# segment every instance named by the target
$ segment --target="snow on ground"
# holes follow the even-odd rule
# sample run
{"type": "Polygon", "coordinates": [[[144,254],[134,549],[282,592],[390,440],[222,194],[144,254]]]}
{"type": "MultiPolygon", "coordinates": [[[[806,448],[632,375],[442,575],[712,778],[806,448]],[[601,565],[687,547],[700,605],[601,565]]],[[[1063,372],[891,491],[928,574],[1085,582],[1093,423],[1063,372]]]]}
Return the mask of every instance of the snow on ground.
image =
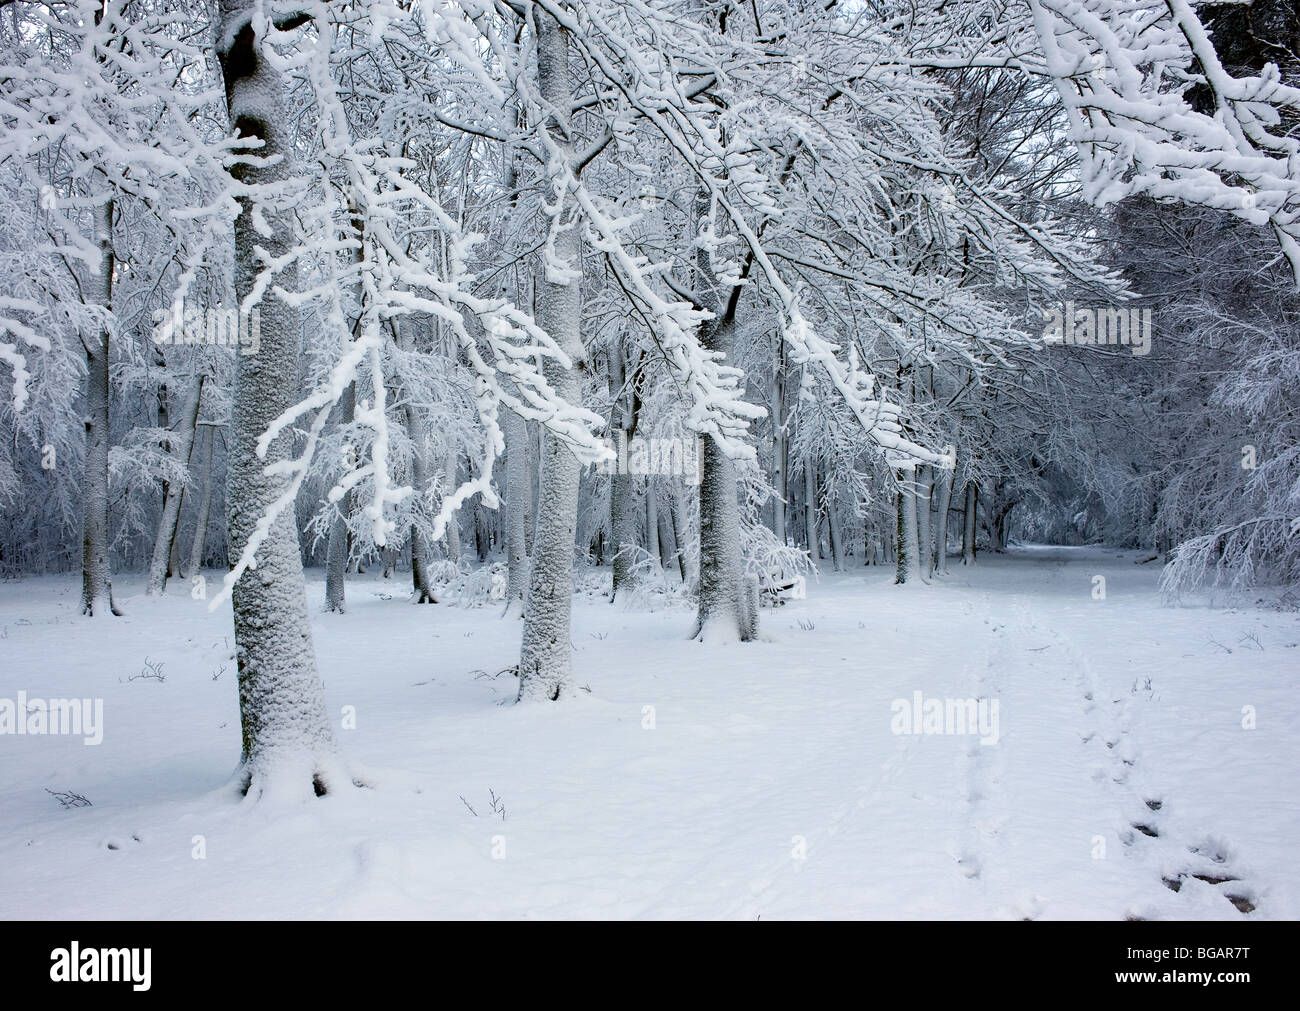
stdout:
{"type": "Polygon", "coordinates": [[[76,580],[60,576],[0,584],[0,697],[103,697],[104,742],[90,747],[76,737],[0,735],[0,916],[8,918],[1148,918],[1300,918],[1300,878],[1293,849],[1300,832],[1300,615],[1262,609],[1161,608],[1154,593],[1158,570],[1114,549],[1028,548],[954,572],[935,586],[894,587],[884,567],[823,576],[804,599],[764,613],[762,642],[714,647],[687,641],[690,613],[631,611],[589,595],[574,600],[576,680],[591,691],[569,705],[513,707],[514,678],[497,672],[516,662],[519,628],[492,609],[409,605],[404,581],[361,577],[348,584],[349,614],[323,615],[323,578],[308,577],[316,647],[332,711],[355,707],[355,729],[339,731],[347,759],[375,783],[286,810],[237,804],[222,788],[238,760],[239,729],[229,607],[213,615],[176,582],[162,601],[144,598],[142,579],[117,577],[121,620],[80,619],[76,580]],[[893,702],[922,697],[997,700],[997,744],[982,745],[978,735],[895,735],[893,702]],[[82,793],[93,806],[65,810],[47,790],[82,793]],[[147,661],[162,664],[163,681],[138,677],[147,661]],[[1096,574],[1106,576],[1106,599],[1092,598],[1096,574]],[[1256,729],[1243,729],[1243,706],[1254,706],[1256,729]]]}

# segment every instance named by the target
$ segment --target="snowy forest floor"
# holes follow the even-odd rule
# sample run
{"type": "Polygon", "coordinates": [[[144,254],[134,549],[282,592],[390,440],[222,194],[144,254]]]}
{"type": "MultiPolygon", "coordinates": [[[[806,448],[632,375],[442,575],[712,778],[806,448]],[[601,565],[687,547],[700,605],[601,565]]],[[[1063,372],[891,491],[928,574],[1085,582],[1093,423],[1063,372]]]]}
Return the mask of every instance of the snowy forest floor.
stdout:
{"type": "Polygon", "coordinates": [[[347,615],[323,615],[323,573],[308,574],[316,648],[332,712],[355,706],[356,729],[339,731],[346,758],[375,782],[290,809],[240,805],[221,789],[238,759],[239,729],[229,607],[213,615],[176,580],[161,601],[143,597],[143,578],[116,577],[122,619],[80,619],[74,577],[0,583],[0,696],[103,697],[105,734],[99,747],[70,736],[0,736],[0,916],[7,918],[1001,918],[1294,919],[1300,916],[1300,780],[1300,615],[1262,608],[1161,607],[1155,594],[1158,564],[1134,565],[1135,554],[1104,549],[1022,548],[924,586],[895,587],[885,566],[823,575],[803,599],[762,613],[762,642],[718,647],[687,641],[689,610],[633,611],[586,593],[574,601],[575,680],[591,689],[570,705],[511,707],[518,629],[493,607],[415,606],[407,602],[408,576],[353,578],[347,615]],[[999,741],[986,747],[975,735],[895,735],[891,705],[918,692],[929,698],[997,698],[999,741]],[[65,810],[45,789],[83,794],[93,806],[65,810]],[[1093,575],[1106,575],[1106,599],[1092,599],[1093,575]],[[1258,729],[1243,730],[1243,706],[1255,707],[1258,729]],[[138,677],[148,657],[166,680],[138,677]]]}

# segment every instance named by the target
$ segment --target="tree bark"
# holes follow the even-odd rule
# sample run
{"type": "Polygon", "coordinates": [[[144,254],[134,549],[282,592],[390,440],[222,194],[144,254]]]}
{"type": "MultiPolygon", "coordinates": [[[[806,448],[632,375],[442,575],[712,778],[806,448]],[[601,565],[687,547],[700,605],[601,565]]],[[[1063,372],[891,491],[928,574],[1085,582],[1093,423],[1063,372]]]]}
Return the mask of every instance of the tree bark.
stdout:
{"type": "Polygon", "coordinates": [[[919,465],[917,469],[916,504],[919,549],[918,560],[918,570],[922,578],[927,581],[933,570],[933,547],[931,513],[933,495],[934,479],[932,468],[927,465],[919,465]]]}
{"type": "Polygon", "coordinates": [[[936,513],[935,554],[935,571],[944,575],[949,571],[947,557],[948,524],[955,473],[954,469],[944,469],[939,478],[939,495],[936,513]]]}
{"type": "MultiPolygon", "coordinates": [[[[94,337],[85,341],[87,369],[84,470],[82,487],[83,579],[81,610],[87,616],[120,614],[112,599],[110,566],[108,550],[109,454],[109,413],[110,397],[109,374],[109,329],[105,324],[94,337]]],[[[112,238],[113,201],[109,200],[95,208],[95,240],[100,252],[99,273],[87,279],[82,288],[106,311],[111,311],[113,274],[115,266],[112,238]]]]}
{"type": "Polygon", "coordinates": [[[634,578],[640,527],[636,478],[621,465],[636,434],[639,417],[639,400],[635,387],[635,379],[627,374],[624,348],[620,345],[610,355],[610,381],[614,398],[611,423],[620,451],[620,463],[612,474],[610,499],[611,517],[610,528],[614,552],[611,602],[617,598],[619,591],[626,588],[634,578]]]}
{"type": "Polygon", "coordinates": [[[432,588],[429,570],[429,547],[423,532],[424,509],[429,489],[429,473],[425,435],[423,421],[413,405],[407,402],[404,407],[404,415],[412,448],[411,470],[418,519],[411,524],[410,537],[413,593],[416,604],[437,603],[437,598],[432,588]]]}
{"type": "Polygon", "coordinates": [[[700,582],[697,618],[693,636],[720,641],[752,639],[752,617],[747,612],[742,580],[739,516],[734,462],[723,453],[712,437],[706,437],[701,461],[702,477],[700,488],[700,539],[699,558],[700,582]]]}
{"type": "MultiPolygon", "coordinates": [[[[156,595],[164,592],[177,532],[184,486],[174,487],[168,482],[165,486],[164,506],[160,519],[151,558],[146,594],[156,595]]],[[[186,469],[190,467],[200,404],[205,376],[200,375],[194,384],[183,407],[179,421],[181,428],[175,456],[185,461],[186,469]]]]}
{"type": "Polygon", "coordinates": [[[901,584],[923,581],[918,530],[916,480],[914,467],[896,469],[898,484],[897,514],[898,544],[896,570],[896,583],[901,584]]]}
{"type": "Polygon", "coordinates": [[[845,571],[845,559],[839,522],[833,504],[828,501],[827,506],[827,526],[834,571],[845,571]]]}
{"type": "Polygon", "coordinates": [[[473,520],[475,543],[475,553],[480,564],[486,562],[490,553],[490,534],[487,521],[481,504],[476,502],[474,507],[473,520]]]}
{"type": "Polygon", "coordinates": [[[820,542],[818,526],[816,494],[816,461],[809,457],[804,464],[804,508],[805,534],[809,555],[815,564],[820,558],[820,542]]]}
{"type": "Polygon", "coordinates": [[[507,462],[506,472],[507,493],[505,522],[508,575],[504,617],[522,617],[529,580],[529,556],[527,548],[528,503],[532,493],[531,442],[526,421],[514,412],[507,410],[505,414],[507,462]]]}
{"type": "Polygon", "coordinates": [[[963,565],[974,565],[976,560],[975,540],[976,532],[976,520],[978,500],[978,487],[975,481],[968,481],[966,486],[963,531],[963,565]]]}
{"type": "Polygon", "coordinates": [[[645,532],[648,556],[656,563],[662,565],[662,558],[660,544],[658,511],[656,489],[654,480],[648,480],[645,497],[645,532]]]}
{"type": "Polygon", "coordinates": [[[780,544],[786,544],[786,504],[788,493],[786,476],[787,450],[784,426],[783,379],[784,339],[778,331],[776,345],[776,367],[771,390],[770,407],[773,430],[772,463],[772,479],[775,495],[773,502],[773,533],[780,544]]]}
{"type": "MultiPolygon", "coordinates": [[[[337,504],[338,513],[331,522],[327,553],[326,611],[334,613],[344,613],[346,609],[346,572],[349,555],[350,538],[347,518],[351,516],[353,507],[353,496],[350,488],[340,499],[337,504]]],[[[355,412],[355,383],[349,383],[340,398],[339,415],[339,427],[349,426],[353,421],[355,412]]],[[[348,463],[354,466],[357,461],[349,459],[348,463]]]]}
{"type": "MultiPolygon", "coordinates": [[[[456,490],[459,461],[458,453],[454,447],[449,446],[446,453],[442,481],[442,495],[449,498],[456,490]]],[[[448,560],[458,564],[461,557],[459,522],[459,514],[449,517],[445,531],[445,549],[448,560]]]]}
{"type": "MultiPolygon", "coordinates": [[[[749,641],[757,635],[757,612],[751,612],[751,595],[742,584],[743,575],[735,463],[724,453],[713,436],[704,437],[699,492],[700,523],[698,612],[692,637],[720,641],[749,641]]],[[[696,250],[696,284],[703,289],[704,307],[715,315],[700,326],[699,339],[704,350],[722,355],[727,362],[735,358],[735,298],[730,298],[728,308],[724,311],[719,291],[720,286],[707,249],[701,243],[696,250]]],[[[702,220],[708,211],[708,196],[701,191],[696,198],[696,220],[702,220]]]]}
{"type": "MultiPolygon", "coordinates": [[[[552,432],[544,430],[540,498],[528,596],[526,600],[519,666],[519,701],[557,700],[574,692],[571,665],[571,611],[573,591],[573,568],[580,470],[578,459],[552,432]]],[[[580,334],[581,296],[579,277],[550,279],[541,265],[536,282],[537,321],[571,359],[572,367],[566,367],[547,357],[543,372],[558,396],[571,403],[579,403],[581,394],[579,370],[585,369],[585,353],[580,334]]],[[[568,32],[550,15],[540,9],[536,11],[538,84],[541,97],[550,107],[545,127],[561,158],[571,159],[570,110],[574,95],[570,77],[568,32]]],[[[554,255],[569,271],[582,272],[581,225],[560,229],[554,240],[554,255]]]]}
{"type": "MultiPolygon", "coordinates": [[[[241,789],[250,797],[284,799],[323,794],[345,782],[317,668],[307,608],[295,516],[291,508],[279,515],[258,547],[257,568],[244,571],[232,589],[242,735],[241,789]]],[[[286,431],[271,443],[263,460],[256,455],[256,443],[272,422],[295,402],[300,382],[298,311],[273,295],[262,299],[260,346],[257,355],[237,354],[227,492],[229,540],[236,558],[290,479],[265,473],[265,467],[289,456],[292,436],[286,431]]],[[[273,64],[266,60],[252,22],[255,7],[251,0],[221,0],[217,39],[230,119],[239,136],[261,139],[257,154],[271,164],[235,165],[231,174],[250,187],[282,181],[290,175],[294,148],[283,85],[273,64]]],[[[262,213],[273,232],[266,236],[254,228],[252,198],[243,194],[235,227],[235,288],[241,303],[252,291],[263,264],[258,247],[272,258],[282,257],[291,249],[292,215],[263,206],[262,213]]],[[[294,285],[293,268],[286,268],[276,281],[290,290],[294,285]]]]}
{"type": "Polygon", "coordinates": [[[614,473],[612,477],[611,492],[611,540],[614,553],[612,561],[613,576],[611,600],[616,599],[620,591],[624,591],[633,584],[639,545],[639,532],[641,511],[638,507],[638,498],[635,475],[614,473]]]}
{"type": "Polygon", "coordinates": [[[1008,519],[1011,512],[1018,503],[1018,499],[1006,499],[1003,482],[998,482],[995,495],[992,502],[986,504],[985,516],[993,550],[998,553],[1005,552],[1008,544],[1008,519]]]}
{"type": "Polygon", "coordinates": [[[669,527],[668,532],[672,546],[673,555],[676,559],[682,583],[689,580],[686,561],[686,553],[682,546],[682,523],[680,513],[681,506],[675,493],[670,496],[668,514],[669,527]]]}
{"type": "MultiPolygon", "coordinates": [[[[179,534],[181,527],[179,523],[173,529],[173,535],[171,541],[171,548],[169,552],[168,577],[184,578],[185,574],[180,558],[179,534]]],[[[184,491],[182,490],[181,499],[182,508],[185,501],[184,491]]]]}
{"type": "Polygon", "coordinates": [[[189,564],[186,571],[191,576],[199,572],[202,567],[211,504],[213,451],[216,431],[212,425],[204,426],[202,441],[204,447],[201,467],[203,482],[189,564]]]}

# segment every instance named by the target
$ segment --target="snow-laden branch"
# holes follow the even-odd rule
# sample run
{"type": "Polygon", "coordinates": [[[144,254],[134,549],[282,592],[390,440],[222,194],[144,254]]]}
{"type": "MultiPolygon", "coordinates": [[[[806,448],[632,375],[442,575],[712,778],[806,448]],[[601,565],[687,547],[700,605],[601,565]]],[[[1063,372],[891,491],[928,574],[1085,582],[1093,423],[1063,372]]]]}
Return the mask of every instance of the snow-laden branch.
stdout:
{"type": "MultiPolygon", "coordinates": [[[[245,314],[268,293],[298,307],[319,299],[337,300],[339,291],[353,286],[361,291],[357,338],[347,343],[325,382],[273,421],[257,442],[256,453],[265,459],[273,442],[305,417],[312,416],[301,453],[268,466],[265,473],[288,477],[281,493],[261,518],[211,606],[219,606],[245,570],[256,567],[256,552],[279,514],[291,508],[307,475],[327,418],[346,388],[360,377],[364,362],[373,394],[359,404],[353,424],[372,433],[369,461],[345,474],[327,495],[332,502],[368,478],[374,491],[364,509],[375,545],[384,545],[394,525],[387,512],[412,492],[393,483],[388,460],[389,435],[383,353],[392,321],[403,315],[425,313],[438,320],[453,337],[475,377],[475,405],[484,436],[476,474],[445,497],[433,524],[433,536],[440,536],[458,507],[477,493],[493,506],[492,469],[506,447],[498,419],[501,404],[551,430],[584,463],[607,459],[611,450],[593,434],[604,422],[599,415],[562,400],[546,380],[540,363],[549,358],[571,365],[563,349],[524,312],[506,300],[474,296],[467,256],[482,237],[467,230],[443,208],[437,196],[412,178],[410,159],[387,152],[384,142],[354,131],[334,78],[332,9],[315,8],[316,40],[299,40],[295,52],[284,60],[284,72],[295,70],[307,77],[317,109],[317,143],[330,172],[317,209],[299,214],[310,230],[288,252],[277,258],[263,256],[263,269],[240,308],[245,314]],[[324,286],[294,292],[274,285],[275,275],[334,246],[332,232],[340,221],[355,221],[357,255],[324,286]],[[411,214],[420,216],[447,239],[443,262],[400,238],[411,214]],[[348,206],[344,208],[337,193],[347,193],[348,206]]],[[[244,193],[255,203],[284,209],[298,204],[305,185],[301,177],[270,186],[246,187],[244,193]]],[[[327,315],[339,326],[342,316],[335,301],[327,315]]]]}
{"type": "Polygon", "coordinates": [[[1282,84],[1277,66],[1268,63],[1258,75],[1236,78],[1227,73],[1196,14],[1192,0],[1132,0],[1120,6],[1111,0],[1027,0],[1049,70],[1066,110],[1070,135],[1083,157],[1085,196],[1102,205],[1138,192],[1210,207],[1271,227],[1300,285],[1300,139],[1277,131],[1283,111],[1300,112],[1300,89],[1282,84]],[[1189,102],[1188,91],[1203,88],[1213,106],[1212,115],[1199,111],[1189,102]]]}
{"type": "Polygon", "coordinates": [[[0,295],[0,359],[9,364],[13,373],[12,395],[14,412],[23,411],[28,396],[27,383],[31,377],[25,356],[19,351],[17,340],[29,346],[45,351],[50,351],[50,341],[9,313],[39,313],[41,307],[33,300],[0,295]],[[15,341],[7,341],[3,339],[11,334],[15,341]]]}
{"type": "MultiPolygon", "coordinates": [[[[840,347],[822,336],[803,314],[798,297],[776,266],[746,212],[770,219],[782,213],[773,194],[780,191],[738,144],[724,137],[716,125],[718,107],[706,96],[691,98],[672,59],[675,40],[669,13],[635,1],[616,9],[596,3],[564,5],[551,0],[537,0],[538,5],[566,27],[592,64],[603,73],[607,84],[648,122],[682,159],[741,239],[779,301],[785,320],[783,334],[795,363],[810,363],[822,370],[873,441],[883,449],[909,453],[924,462],[945,465],[947,458],[903,437],[896,407],[874,396],[875,379],[854,356],[839,357],[840,347]],[[650,40],[628,35],[622,16],[627,8],[651,34],[650,40]]],[[[708,50],[687,58],[689,65],[707,66],[708,50]]],[[[725,76],[719,68],[707,67],[721,79],[725,76]]]]}

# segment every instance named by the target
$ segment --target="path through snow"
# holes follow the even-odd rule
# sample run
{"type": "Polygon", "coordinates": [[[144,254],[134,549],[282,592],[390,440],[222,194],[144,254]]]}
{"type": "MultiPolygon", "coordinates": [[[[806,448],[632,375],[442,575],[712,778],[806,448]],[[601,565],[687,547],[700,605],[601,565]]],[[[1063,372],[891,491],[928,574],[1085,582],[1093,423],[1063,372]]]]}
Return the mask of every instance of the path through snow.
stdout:
{"type": "Polygon", "coordinates": [[[518,629],[488,609],[407,606],[403,585],[365,578],[349,585],[349,614],[322,615],[323,583],[309,585],[318,654],[333,712],[355,706],[357,729],[339,731],[349,759],[370,771],[379,788],[349,791],[287,812],[240,808],[216,793],[236,761],[239,735],[228,613],[212,616],[178,584],[159,602],[127,578],[114,586],[127,616],[93,623],[78,617],[75,581],[55,577],[0,585],[0,697],[104,697],[105,741],[95,748],[68,737],[0,736],[0,915],[7,917],[587,917],[1215,918],[1300,918],[1300,880],[1293,849],[1299,834],[1300,617],[1291,612],[1160,607],[1154,569],[1117,550],[1035,548],[961,568],[931,586],[893,587],[884,568],[821,577],[804,599],[763,613],[763,642],[720,647],[688,642],[689,612],[632,612],[595,598],[575,601],[575,666],[590,695],[560,707],[511,707],[514,679],[494,673],[516,662],[518,629]],[[894,735],[892,703],[923,697],[998,700],[998,743],[984,746],[976,735],[894,735]],[[94,806],[64,811],[45,789],[81,792],[94,806]],[[163,665],[165,681],[135,678],[146,659],[163,665]],[[1106,576],[1106,599],[1092,599],[1093,575],[1106,576]],[[1243,706],[1254,706],[1257,729],[1243,729],[1243,706]]]}

